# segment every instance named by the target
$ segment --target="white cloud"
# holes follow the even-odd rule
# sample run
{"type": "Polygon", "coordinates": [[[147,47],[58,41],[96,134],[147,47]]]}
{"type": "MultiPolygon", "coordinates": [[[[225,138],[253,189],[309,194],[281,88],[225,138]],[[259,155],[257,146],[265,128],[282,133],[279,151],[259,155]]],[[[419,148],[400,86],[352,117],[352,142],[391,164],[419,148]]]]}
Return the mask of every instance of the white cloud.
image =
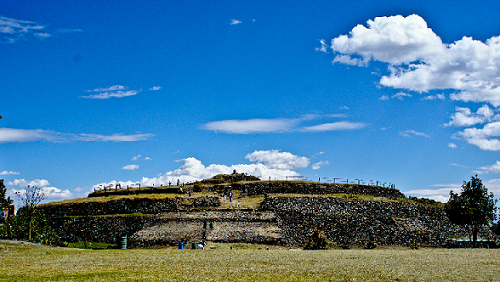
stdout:
{"type": "Polygon", "coordinates": [[[449,143],[448,146],[451,148],[455,148],[453,149],[457,148],[457,145],[453,143],[449,143]]]}
{"type": "Polygon", "coordinates": [[[398,92],[398,93],[392,96],[391,98],[396,98],[402,101],[403,101],[405,97],[412,97],[412,95],[404,92],[398,92]]]}
{"type": "Polygon", "coordinates": [[[493,192],[496,197],[498,197],[500,194],[500,179],[490,179],[492,180],[483,181],[483,185],[488,189],[488,192],[493,192]]]}
{"type": "Polygon", "coordinates": [[[73,195],[68,189],[62,190],[55,187],[43,187],[43,192],[45,195],[45,199],[48,200],[57,200],[68,199],[73,197],[73,195]]]}
{"type": "Polygon", "coordinates": [[[300,157],[292,154],[288,152],[280,152],[277,150],[262,150],[260,151],[256,151],[252,153],[245,156],[245,158],[252,162],[264,163],[265,166],[274,169],[283,169],[288,170],[298,168],[303,168],[308,166],[310,161],[307,157],[300,157]]]}
{"type": "Polygon", "coordinates": [[[313,157],[324,154],[324,151],[322,151],[317,153],[316,153],[311,156],[313,157]]]}
{"type": "Polygon", "coordinates": [[[181,166],[175,170],[167,172],[156,177],[150,178],[144,177],[138,181],[112,181],[108,183],[102,183],[94,185],[92,189],[99,189],[103,186],[115,185],[119,182],[123,187],[134,186],[138,183],[142,186],[157,186],[162,184],[166,185],[170,181],[175,184],[178,178],[183,183],[209,178],[218,174],[230,174],[235,170],[239,173],[246,173],[264,179],[285,179],[288,177],[300,176],[300,174],[292,169],[306,167],[309,163],[309,159],[305,157],[301,157],[285,152],[280,152],[276,150],[271,150],[267,151],[256,151],[246,156],[251,162],[258,162],[250,164],[240,164],[229,166],[217,164],[213,164],[206,166],[200,161],[192,157],[180,160],[181,166]]]}
{"type": "Polygon", "coordinates": [[[399,131],[399,135],[403,137],[410,138],[412,136],[418,136],[425,137],[429,138],[430,136],[427,135],[427,134],[415,131],[416,130],[408,130],[400,132],[399,131]]]}
{"type": "Polygon", "coordinates": [[[45,187],[50,185],[50,184],[47,180],[43,179],[37,179],[29,181],[28,181],[24,179],[15,179],[14,181],[10,181],[9,180],[8,185],[12,185],[20,187],[34,186],[41,187],[45,187]]]}
{"type": "Polygon", "coordinates": [[[315,163],[312,165],[312,169],[315,170],[319,169],[324,166],[327,165],[329,165],[329,162],[327,161],[321,161],[317,163],[315,163]]]}
{"type": "Polygon", "coordinates": [[[120,133],[111,135],[89,134],[79,134],[75,140],[82,141],[102,141],[107,142],[111,141],[116,142],[128,142],[141,141],[146,140],[155,135],[151,134],[142,134],[124,135],[120,133]]]}
{"type": "Polygon", "coordinates": [[[23,189],[12,189],[9,193],[12,198],[15,193],[19,193],[24,194],[26,193],[26,188],[29,186],[35,186],[41,189],[44,194],[44,201],[63,199],[67,199],[73,197],[73,194],[68,190],[62,190],[55,187],[51,187],[49,182],[47,180],[43,179],[28,180],[22,179],[16,179],[13,181],[8,181],[7,185],[17,186],[23,189]]]}
{"type": "Polygon", "coordinates": [[[385,101],[391,99],[389,98],[395,99],[399,99],[397,100],[403,101],[405,97],[412,97],[412,95],[408,93],[403,92],[399,92],[395,94],[389,97],[390,96],[386,95],[385,94],[378,98],[380,100],[385,101]]]}
{"type": "Polygon", "coordinates": [[[353,28],[349,34],[332,39],[330,47],[337,55],[333,62],[351,65],[361,61],[365,65],[372,61],[380,61],[388,64],[389,75],[383,76],[380,80],[381,85],[394,88],[423,92],[433,90],[454,89],[458,92],[449,96],[455,100],[489,103],[496,107],[500,106],[500,68],[496,67],[500,64],[500,37],[493,37],[483,42],[466,37],[451,44],[444,44],[440,38],[428,27],[426,22],[419,15],[412,15],[405,17],[399,15],[388,17],[378,17],[367,22],[367,27],[359,25],[353,28]]]}
{"type": "Polygon", "coordinates": [[[435,187],[440,187],[437,189],[426,189],[412,190],[405,192],[405,194],[411,196],[427,198],[435,200],[441,202],[448,202],[450,190],[456,193],[460,192],[461,188],[461,184],[437,184],[435,185],[429,185],[435,187]]]}
{"type": "Polygon", "coordinates": [[[19,172],[9,171],[2,171],[4,172],[0,172],[0,175],[17,175],[21,174],[19,172]]]}
{"type": "Polygon", "coordinates": [[[146,140],[155,135],[152,134],[142,134],[124,135],[120,133],[111,135],[89,134],[70,134],[38,129],[34,130],[4,128],[0,128],[0,143],[7,142],[32,142],[36,141],[59,142],[82,141],[112,141],[117,142],[146,140]]]}
{"type": "Polygon", "coordinates": [[[316,132],[329,131],[352,130],[361,129],[369,125],[367,124],[358,122],[356,123],[346,121],[342,121],[340,122],[328,123],[312,126],[302,128],[302,131],[316,132]]]}
{"type": "MultiPolygon", "coordinates": [[[[40,187],[43,194],[43,202],[51,201],[56,200],[60,200],[72,198],[74,195],[68,190],[62,190],[55,187],[40,187]]],[[[17,189],[12,189],[11,193],[11,197],[17,193],[21,194],[25,194],[26,193],[26,189],[22,189],[16,190],[17,189]]]]}
{"type": "Polygon", "coordinates": [[[446,98],[444,94],[437,94],[435,95],[430,95],[423,98],[421,99],[423,100],[427,100],[431,101],[438,100],[444,101],[446,98]]]}
{"type": "MultiPolygon", "coordinates": [[[[465,37],[450,44],[444,44],[440,38],[428,27],[424,19],[417,15],[404,16],[378,17],[367,22],[367,26],[359,25],[353,28],[349,34],[339,36],[331,41],[331,48],[336,55],[332,63],[340,63],[348,65],[366,66],[370,61],[379,61],[387,64],[388,75],[382,76],[379,82],[382,86],[419,92],[450,89],[457,91],[450,95],[450,99],[468,102],[478,102],[490,104],[494,107],[500,107],[500,53],[500,36],[494,36],[484,42],[465,37]]],[[[454,135],[463,137],[468,143],[477,146],[483,150],[500,151],[500,140],[496,137],[500,136],[499,115],[487,105],[483,105],[475,114],[468,108],[457,108],[450,121],[445,126],[469,127],[478,124],[487,124],[482,128],[468,128],[454,135]]],[[[421,100],[445,100],[444,94],[427,95],[421,100]]],[[[403,91],[391,97],[401,99],[410,95],[403,91]]],[[[378,99],[387,100],[389,96],[385,95],[378,99]]]]}
{"type": "Polygon", "coordinates": [[[297,124],[298,120],[284,119],[252,119],[248,120],[227,120],[212,122],[206,124],[202,127],[207,130],[222,132],[226,133],[241,134],[263,133],[276,132],[284,132],[289,130],[297,124]]]}
{"type": "MultiPolygon", "coordinates": [[[[449,192],[452,191],[455,193],[460,193],[462,184],[457,183],[455,184],[443,184],[429,185],[439,189],[429,189],[413,190],[405,192],[406,195],[429,198],[438,201],[443,202],[447,202],[449,198],[449,192]]],[[[488,192],[493,192],[496,196],[500,195],[500,179],[492,179],[487,181],[483,181],[483,185],[488,189],[488,192]]]]}
{"type": "Polygon", "coordinates": [[[127,170],[134,170],[139,169],[139,165],[127,165],[123,167],[120,169],[127,170]]]}
{"type": "Polygon", "coordinates": [[[478,109],[477,113],[472,113],[469,108],[456,107],[456,113],[451,116],[451,121],[444,126],[455,126],[460,127],[465,126],[469,126],[477,124],[483,124],[490,121],[495,120],[500,120],[500,115],[495,115],[493,110],[488,107],[487,105],[483,105],[482,107],[478,109]]]}
{"type": "Polygon", "coordinates": [[[79,96],[82,98],[99,99],[120,98],[137,95],[139,91],[137,90],[128,90],[128,87],[123,86],[119,85],[115,85],[107,88],[97,88],[93,90],[85,90],[85,92],[97,93],[99,94],[93,94],[86,96],[79,96]]]}
{"type": "Polygon", "coordinates": [[[351,56],[347,55],[337,55],[332,62],[333,64],[338,63],[357,66],[363,67],[361,66],[366,66],[368,62],[364,60],[357,58],[352,58],[351,56]]]}
{"type": "Polygon", "coordinates": [[[270,133],[279,133],[296,131],[307,132],[334,131],[343,130],[352,130],[364,128],[369,125],[364,123],[344,121],[331,123],[326,123],[313,126],[299,127],[301,123],[322,118],[342,118],[347,117],[343,114],[318,115],[310,114],[296,119],[285,119],[281,118],[275,119],[260,119],[238,120],[227,120],[212,122],[206,124],[202,126],[203,129],[208,130],[222,132],[226,133],[241,134],[270,133]]]}
{"type": "Polygon", "coordinates": [[[321,46],[321,47],[316,48],[316,51],[325,52],[323,53],[328,53],[328,48],[329,46],[327,45],[325,40],[323,39],[320,40],[321,46]]]}
{"type": "Polygon", "coordinates": [[[486,174],[491,172],[492,173],[500,173],[500,161],[498,161],[494,164],[489,166],[483,166],[478,169],[480,170],[475,172],[478,173],[482,173],[480,174],[486,173],[486,174]]]}
{"type": "Polygon", "coordinates": [[[74,192],[79,192],[77,193],[82,192],[83,192],[89,189],[87,188],[78,187],[74,189],[74,192]]]}
{"type": "Polygon", "coordinates": [[[22,40],[27,39],[28,36],[33,34],[45,29],[45,26],[40,25],[35,23],[35,22],[19,20],[5,17],[0,17],[0,34],[3,42],[12,43],[22,40]]]}
{"type": "Polygon", "coordinates": [[[138,156],[135,156],[130,160],[135,161],[136,161],[140,159],[141,157],[141,155],[136,155],[138,156]]]}
{"type": "Polygon", "coordinates": [[[232,19],[230,24],[233,25],[237,25],[242,23],[243,22],[235,19],[232,19]]]}
{"type": "Polygon", "coordinates": [[[49,30],[49,26],[42,25],[35,22],[15,19],[11,18],[4,17],[0,17],[0,42],[11,43],[15,43],[21,41],[28,40],[34,38],[41,39],[45,39],[51,37],[55,34],[69,33],[74,32],[81,32],[81,29],[65,29],[61,28],[59,29],[49,30]]]}
{"type": "Polygon", "coordinates": [[[458,167],[467,169],[469,168],[465,166],[460,164],[454,163],[449,164],[456,167],[458,167]]]}
{"type": "Polygon", "coordinates": [[[163,87],[159,86],[154,86],[152,88],[148,88],[150,89],[148,90],[155,91],[159,90],[163,87]]]}
{"type": "Polygon", "coordinates": [[[493,122],[485,125],[482,129],[474,128],[468,128],[461,132],[456,133],[455,136],[460,136],[464,138],[468,143],[478,146],[480,149],[490,151],[496,151],[500,150],[500,140],[491,137],[496,137],[500,136],[500,122],[493,122]]]}

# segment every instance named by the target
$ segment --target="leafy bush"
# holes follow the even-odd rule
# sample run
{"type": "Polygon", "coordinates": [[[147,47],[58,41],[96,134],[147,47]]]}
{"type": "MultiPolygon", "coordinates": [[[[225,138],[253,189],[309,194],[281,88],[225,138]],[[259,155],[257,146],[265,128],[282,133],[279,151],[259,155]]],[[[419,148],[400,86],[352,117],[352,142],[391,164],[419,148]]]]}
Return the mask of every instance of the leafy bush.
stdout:
{"type": "MultiPolygon", "coordinates": [[[[29,240],[29,236],[28,232],[29,226],[29,217],[25,208],[21,208],[18,212],[16,216],[10,216],[0,227],[0,237],[5,238],[21,240],[29,240]]],[[[59,239],[53,231],[49,223],[43,214],[37,212],[32,215],[32,224],[31,228],[32,236],[32,240],[44,244],[50,244],[55,245],[59,243],[59,239]]]]}

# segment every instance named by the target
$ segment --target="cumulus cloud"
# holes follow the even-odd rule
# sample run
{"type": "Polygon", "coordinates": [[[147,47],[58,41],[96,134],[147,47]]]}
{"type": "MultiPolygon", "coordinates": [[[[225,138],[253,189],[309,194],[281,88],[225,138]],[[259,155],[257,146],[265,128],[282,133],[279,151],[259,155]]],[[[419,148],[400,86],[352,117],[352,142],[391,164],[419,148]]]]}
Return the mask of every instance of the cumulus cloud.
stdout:
{"type": "Polygon", "coordinates": [[[9,43],[15,43],[21,41],[28,40],[33,38],[40,39],[45,39],[51,37],[55,34],[58,34],[74,32],[81,32],[81,29],[58,29],[50,30],[48,26],[29,21],[10,18],[4,17],[0,17],[0,42],[9,43]]]}
{"type": "Polygon", "coordinates": [[[427,134],[415,131],[416,130],[408,130],[400,132],[399,131],[399,135],[403,137],[410,138],[412,136],[418,136],[425,137],[429,138],[430,136],[427,135],[427,134]]]}
{"type": "Polygon", "coordinates": [[[120,169],[127,170],[134,170],[139,169],[139,165],[127,165],[123,167],[120,169]]]}
{"type": "Polygon", "coordinates": [[[230,24],[233,25],[237,25],[242,23],[242,21],[234,19],[232,19],[230,24]]]}
{"type": "Polygon", "coordinates": [[[495,113],[495,110],[491,109],[488,105],[484,105],[478,109],[476,113],[474,113],[468,108],[457,107],[456,112],[451,117],[451,121],[444,126],[466,127],[481,124],[487,124],[482,128],[467,128],[464,130],[453,135],[458,138],[462,137],[470,144],[478,146],[482,150],[496,151],[500,150],[500,141],[497,136],[500,136],[500,115],[495,113]]]}
{"type": "Polygon", "coordinates": [[[9,180],[8,185],[12,185],[22,187],[32,186],[43,187],[49,186],[50,184],[47,180],[43,179],[37,179],[29,181],[24,179],[15,179],[14,181],[10,181],[9,180]]]}
{"type": "Polygon", "coordinates": [[[11,197],[16,193],[25,194],[27,186],[35,186],[41,189],[44,194],[45,201],[67,199],[73,197],[73,194],[68,190],[62,190],[55,187],[51,187],[49,182],[47,180],[43,179],[28,180],[22,179],[16,179],[7,183],[6,185],[17,186],[23,189],[11,189],[10,193],[11,197]]]}
{"type": "Polygon", "coordinates": [[[342,118],[347,117],[343,114],[333,114],[329,115],[304,115],[303,117],[294,119],[285,119],[281,118],[275,119],[260,119],[238,120],[227,120],[212,122],[206,124],[201,127],[204,129],[219,132],[237,134],[275,133],[291,132],[295,131],[310,132],[348,130],[352,130],[364,128],[369,125],[364,123],[344,121],[331,123],[327,123],[311,126],[300,126],[302,123],[311,121],[322,118],[342,118]]]}
{"type": "Polygon", "coordinates": [[[159,86],[152,86],[154,87],[148,89],[151,91],[156,91],[161,89],[163,87],[159,86]]]}
{"type": "Polygon", "coordinates": [[[120,98],[137,95],[139,91],[140,90],[128,90],[128,87],[119,85],[116,85],[105,88],[98,88],[91,90],[85,90],[85,92],[96,93],[98,94],[93,94],[86,96],[79,96],[82,98],[99,99],[120,98]]]}
{"type": "Polygon", "coordinates": [[[454,149],[457,148],[457,145],[453,143],[449,143],[448,145],[449,147],[454,149]]]}
{"type": "Polygon", "coordinates": [[[4,172],[0,172],[0,175],[17,175],[21,174],[19,172],[9,171],[2,171],[4,172]]]}
{"type": "Polygon", "coordinates": [[[288,170],[298,168],[303,168],[308,166],[310,161],[307,157],[300,157],[292,154],[288,152],[280,152],[277,150],[262,150],[260,151],[256,151],[252,153],[245,156],[245,158],[252,162],[262,163],[266,166],[272,169],[283,169],[288,170]]]}
{"type": "Polygon", "coordinates": [[[482,129],[474,128],[468,128],[463,131],[456,133],[455,136],[462,137],[470,144],[478,146],[480,149],[490,151],[496,151],[500,150],[500,140],[496,139],[500,134],[500,122],[493,122],[485,125],[482,129]]]}
{"type": "Polygon", "coordinates": [[[383,76],[380,81],[381,85],[389,87],[424,92],[439,89],[455,89],[459,92],[452,95],[452,99],[465,101],[484,102],[490,103],[496,107],[500,105],[500,91],[498,87],[500,80],[500,70],[496,67],[500,61],[500,54],[496,51],[500,45],[500,37],[493,37],[489,39],[485,43],[465,37],[451,44],[444,44],[440,38],[427,25],[424,19],[417,15],[412,15],[405,17],[399,15],[388,17],[378,17],[367,22],[367,27],[360,25],[354,27],[348,35],[342,35],[331,40],[331,48],[337,55],[333,62],[340,63],[362,60],[364,65],[371,61],[380,61],[388,64],[389,75],[383,76]]]}
{"type": "Polygon", "coordinates": [[[218,174],[230,174],[235,170],[239,173],[246,173],[264,179],[272,178],[273,179],[285,179],[288,177],[296,177],[301,175],[293,169],[306,167],[309,163],[309,158],[297,156],[287,152],[280,152],[277,150],[270,150],[266,151],[256,151],[247,155],[246,158],[253,163],[249,164],[239,164],[230,166],[217,164],[211,164],[206,166],[200,161],[193,157],[179,160],[182,164],[179,168],[151,178],[144,177],[138,181],[111,181],[107,183],[100,183],[93,186],[92,190],[110,186],[114,187],[117,183],[124,187],[135,187],[140,184],[142,186],[152,186],[167,185],[169,182],[176,183],[178,178],[182,184],[183,183],[209,178],[218,174]]]}
{"type": "Polygon", "coordinates": [[[469,108],[456,107],[456,112],[451,117],[451,121],[444,126],[455,126],[459,127],[468,126],[479,124],[483,124],[487,122],[491,122],[493,120],[500,120],[500,116],[497,114],[495,115],[494,111],[487,106],[488,105],[483,105],[476,113],[472,113],[469,108]]]}
{"type": "Polygon", "coordinates": [[[32,142],[36,141],[59,142],[82,141],[88,141],[101,142],[112,141],[116,142],[137,141],[147,140],[155,135],[152,134],[138,134],[126,135],[119,133],[111,135],[89,134],[81,133],[83,134],[75,134],[61,133],[47,130],[37,129],[33,130],[23,129],[0,128],[0,143],[9,142],[32,142]]]}
{"type": "MultiPolygon", "coordinates": [[[[440,37],[430,29],[424,19],[417,15],[412,15],[405,17],[400,15],[388,17],[379,17],[368,21],[366,26],[358,25],[352,29],[348,35],[341,35],[331,40],[329,47],[335,55],[333,63],[351,65],[366,66],[372,61],[379,61],[387,64],[388,74],[381,77],[379,82],[381,86],[419,92],[450,89],[457,91],[450,95],[450,99],[466,102],[487,103],[496,108],[500,107],[500,52],[500,36],[494,36],[484,42],[469,37],[465,37],[450,44],[443,43],[440,37]]],[[[468,129],[456,135],[464,137],[468,143],[475,145],[484,150],[500,150],[500,139],[490,137],[498,136],[496,130],[498,125],[494,122],[500,120],[488,106],[484,105],[476,114],[466,108],[458,108],[456,113],[451,116],[451,121],[446,126],[469,126],[488,123],[483,129],[474,128],[468,129]]],[[[423,100],[445,100],[444,94],[427,95],[423,100]]],[[[323,39],[320,50],[327,50],[326,43],[323,39]]],[[[389,96],[385,95],[379,98],[386,101],[389,96]]]]}

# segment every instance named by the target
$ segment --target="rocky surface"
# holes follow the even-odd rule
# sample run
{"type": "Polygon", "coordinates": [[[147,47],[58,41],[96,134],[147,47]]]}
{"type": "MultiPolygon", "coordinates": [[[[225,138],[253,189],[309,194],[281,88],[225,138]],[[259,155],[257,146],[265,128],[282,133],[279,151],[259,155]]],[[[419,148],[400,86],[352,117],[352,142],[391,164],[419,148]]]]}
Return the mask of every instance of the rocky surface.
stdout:
{"type": "Polygon", "coordinates": [[[47,204],[39,207],[41,212],[52,217],[71,216],[89,216],[102,215],[125,214],[157,214],[162,212],[178,210],[182,208],[189,208],[216,207],[220,205],[219,197],[193,197],[187,204],[183,202],[181,197],[174,198],[154,199],[145,198],[123,199],[109,200],[105,202],[72,203],[62,204],[47,204]]]}
{"type": "MultiPolygon", "coordinates": [[[[351,200],[330,197],[267,197],[260,208],[274,211],[278,219],[277,223],[281,231],[284,245],[295,246],[301,246],[306,243],[315,229],[323,230],[329,240],[340,245],[354,245],[363,246],[368,240],[373,240],[379,245],[394,245],[407,246],[415,242],[422,244],[439,245],[444,243],[448,235],[460,235],[464,236],[468,234],[466,230],[450,222],[442,209],[429,207],[411,203],[388,201],[351,200]]],[[[481,231],[480,237],[493,239],[495,237],[487,227],[481,231]]]]}

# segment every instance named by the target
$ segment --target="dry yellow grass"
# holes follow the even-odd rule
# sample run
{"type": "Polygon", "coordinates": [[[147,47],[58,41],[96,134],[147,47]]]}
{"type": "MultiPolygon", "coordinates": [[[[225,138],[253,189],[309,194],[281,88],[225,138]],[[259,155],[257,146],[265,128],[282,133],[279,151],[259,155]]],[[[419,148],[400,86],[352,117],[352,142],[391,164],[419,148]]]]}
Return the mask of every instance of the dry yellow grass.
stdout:
{"type": "Polygon", "coordinates": [[[498,281],[500,274],[500,250],[475,249],[422,249],[418,250],[400,249],[301,251],[253,249],[229,249],[227,245],[208,250],[142,249],[126,250],[109,250],[95,251],[0,243],[0,281],[498,281]]]}

